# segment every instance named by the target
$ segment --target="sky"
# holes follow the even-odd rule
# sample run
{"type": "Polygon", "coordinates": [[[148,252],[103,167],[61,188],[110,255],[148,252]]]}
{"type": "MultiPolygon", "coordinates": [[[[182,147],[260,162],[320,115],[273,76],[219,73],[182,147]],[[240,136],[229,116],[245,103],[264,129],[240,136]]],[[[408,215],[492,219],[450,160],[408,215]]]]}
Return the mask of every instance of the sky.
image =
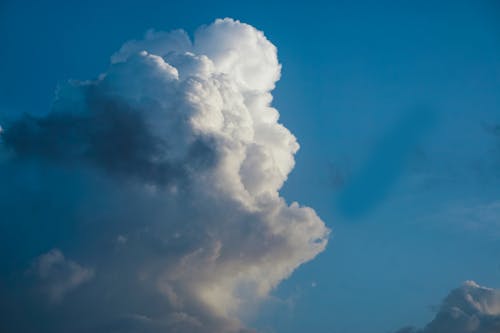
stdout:
{"type": "Polygon", "coordinates": [[[27,332],[44,331],[144,332],[385,333],[406,332],[430,333],[493,332],[500,330],[500,6],[494,1],[311,1],[304,3],[265,1],[240,2],[230,1],[54,1],[0,2],[0,124],[2,128],[0,154],[0,292],[0,320],[6,331],[27,332]]]}

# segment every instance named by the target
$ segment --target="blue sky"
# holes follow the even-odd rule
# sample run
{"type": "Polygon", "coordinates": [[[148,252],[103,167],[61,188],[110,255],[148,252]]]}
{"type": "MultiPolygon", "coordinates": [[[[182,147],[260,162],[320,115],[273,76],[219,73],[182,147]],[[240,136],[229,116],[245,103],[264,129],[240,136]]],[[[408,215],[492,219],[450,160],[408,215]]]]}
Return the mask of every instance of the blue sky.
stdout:
{"type": "MultiPolygon", "coordinates": [[[[298,138],[301,148],[296,157],[296,165],[281,191],[282,197],[314,208],[333,233],[328,246],[318,257],[302,266],[273,292],[277,299],[269,301],[246,319],[253,326],[269,332],[336,332],[340,333],[391,332],[406,325],[422,326],[434,317],[433,309],[450,291],[468,279],[493,288],[500,288],[500,52],[500,7],[493,1],[400,1],[340,1],[295,3],[268,1],[236,2],[174,1],[87,1],[83,2],[53,1],[24,3],[5,0],[0,6],[0,33],[3,37],[0,54],[0,123],[19,117],[23,113],[42,115],[49,112],[57,84],[70,79],[91,79],[107,69],[110,56],[127,40],[141,38],[148,28],[165,31],[182,28],[192,35],[196,28],[217,18],[232,17],[262,30],[277,48],[283,74],[274,91],[273,105],[280,111],[280,120],[298,138]]],[[[45,229],[43,235],[64,231],[45,229]]]]}

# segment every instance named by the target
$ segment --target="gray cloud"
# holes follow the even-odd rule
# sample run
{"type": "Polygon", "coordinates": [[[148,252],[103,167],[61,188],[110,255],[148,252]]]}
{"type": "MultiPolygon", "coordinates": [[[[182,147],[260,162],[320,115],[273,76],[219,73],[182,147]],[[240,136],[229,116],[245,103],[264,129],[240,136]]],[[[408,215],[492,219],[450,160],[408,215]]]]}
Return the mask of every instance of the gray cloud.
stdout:
{"type": "Polygon", "coordinates": [[[467,281],[461,287],[454,290],[444,299],[434,319],[421,330],[409,327],[401,329],[396,333],[493,333],[500,332],[500,290],[483,287],[472,281],[467,281]]]}
{"type": "Polygon", "coordinates": [[[18,156],[43,159],[74,164],[88,163],[104,169],[112,175],[125,175],[138,177],[148,182],[164,184],[186,178],[188,173],[214,163],[215,155],[208,138],[198,138],[191,142],[184,159],[177,161],[169,161],[163,154],[169,143],[160,137],[155,137],[150,131],[140,110],[119,98],[101,95],[100,81],[89,85],[77,86],[83,96],[82,101],[58,100],[52,112],[47,116],[38,118],[27,115],[11,124],[2,135],[5,144],[16,152],[18,156]],[[83,109],[79,112],[74,112],[75,109],[83,109]]]}
{"type": "Polygon", "coordinates": [[[40,282],[40,286],[42,290],[49,298],[53,302],[60,302],[67,293],[78,287],[82,284],[92,279],[94,275],[93,269],[84,267],[73,261],[65,258],[62,252],[58,249],[54,249],[40,256],[33,262],[32,268],[32,272],[40,282]]]}
{"type": "Polygon", "coordinates": [[[0,273],[0,330],[20,332],[151,332],[208,333],[251,332],[240,320],[246,309],[253,308],[298,267],[323,251],[327,243],[329,231],[313,209],[285,201],[278,193],[294,165],[294,155],[299,147],[295,138],[279,121],[279,112],[271,106],[271,92],[281,73],[276,48],[254,27],[225,18],[198,29],[192,42],[184,32],[148,32],[144,40],[127,42],[113,57],[109,69],[93,81],[72,81],[59,87],[52,111],[44,117],[27,116],[4,126],[0,179],[0,210],[5,218],[0,221],[0,253],[17,253],[11,257],[1,257],[5,264],[0,273]],[[49,302],[38,292],[41,280],[19,276],[34,258],[38,272],[48,272],[44,290],[61,295],[56,302],[49,302]],[[48,248],[61,248],[70,260],[57,251],[46,253],[48,248]],[[91,278],[81,279],[83,272],[95,272],[91,278]]]}

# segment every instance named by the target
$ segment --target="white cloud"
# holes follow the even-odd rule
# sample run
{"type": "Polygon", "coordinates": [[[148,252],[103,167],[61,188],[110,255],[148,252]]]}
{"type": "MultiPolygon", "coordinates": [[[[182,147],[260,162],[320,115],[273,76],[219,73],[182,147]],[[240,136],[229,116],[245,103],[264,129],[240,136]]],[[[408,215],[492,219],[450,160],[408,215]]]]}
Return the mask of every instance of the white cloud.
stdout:
{"type": "Polygon", "coordinates": [[[398,333],[493,333],[500,332],[500,290],[480,286],[473,281],[466,281],[461,287],[454,290],[444,299],[435,317],[425,328],[418,330],[410,328],[401,329],[398,333]]]}
{"type": "Polygon", "coordinates": [[[294,155],[299,147],[295,137],[279,121],[279,112],[271,106],[271,92],[281,74],[276,48],[261,31],[229,18],[198,28],[192,43],[185,32],[148,32],[144,40],[128,42],[114,55],[109,69],[93,81],[73,81],[59,89],[52,113],[44,118],[25,117],[5,130],[3,137],[7,147],[23,158],[41,160],[87,170],[85,178],[100,170],[94,180],[87,181],[95,186],[93,199],[73,223],[92,228],[91,241],[83,242],[81,251],[92,249],[98,274],[91,284],[95,298],[80,299],[100,314],[85,321],[102,328],[104,313],[114,320],[133,317],[134,324],[181,332],[238,332],[244,329],[238,318],[247,306],[254,306],[301,264],[312,259],[326,247],[329,231],[313,209],[294,203],[288,205],[278,192],[294,166],[294,155]],[[98,243],[104,235],[128,235],[118,251],[108,251],[98,243]],[[101,222],[94,224],[87,222],[97,219],[101,222]]]}

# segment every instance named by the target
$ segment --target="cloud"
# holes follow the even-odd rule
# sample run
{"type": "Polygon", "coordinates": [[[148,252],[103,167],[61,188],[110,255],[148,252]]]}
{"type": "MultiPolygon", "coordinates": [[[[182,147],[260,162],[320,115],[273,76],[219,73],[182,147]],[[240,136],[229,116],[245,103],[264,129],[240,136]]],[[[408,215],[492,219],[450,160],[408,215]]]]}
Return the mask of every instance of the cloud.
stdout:
{"type": "Polygon", "coordinates": [[[40,256],[33,262],[32,268],[33,272],[39,280],[43,291],[46,292],[51,301],[56,302],[60,302],[67,293],[93,278],[94,274],[93,269],[83,267],[71,260],[65,258],[62,252],[58,249],[54,249],[40,256]]]}
{"type": "Polygon", "coordinates": [[[500,215],[500,200],[480,200],[475,202],[471,200],[466,201],[462,200],[446,205],[435,213],[421,220],[424,222],[433,221],[439,221],[440,224],[449,231],[450,227],[454,230],[471,232],[481,234],[490,239],[498,239],[500,236],[500,222],[498,218],[500,215]]]}
{"type": "Polygon", "coordinates": [[[396,333],[491,333],[500,332],[500,290],[483,287],[472,281],[467,281],[461,287],[454,290],[444,299],[434,319],[424,328],[420,330],[408,327],[400,330],[396,333]]]}
{"type": "Polygon", "coordinates": [[[14,149],[19,156],[44,159],[73,164],[85,163],[97,166],[110,173],[141,178],[145,181],[155,184],[163,184],[186,177],[188,172],[212,163],[215,157],[210,145],[209,138],[196,138],[186,144],[184,155],[177,159],[170,159],[165,154],[168,149],[166,145],[173,140],[152,134],[141,112],[148,106],[132,106],[124,100],[101,93],[101,86],[75,84],[76,86],[66,87],[82,95],[82,100],[66,100],[64,94],[57,100],[53,112],[43,118],[36,118],[29,115],[11,125],[3,136],[5,143],[14,149]],[[85,110],[73,112],[83,107],[85,110]]]}
{"type": "Polygon", "coordinates": [[[95,273],[85,284],[85,292],[68,292],[80,284],[63,284],[59,305],[46,309],[31,291],[29,283],[0,279],[0,289],[22,290],[23,296],[14,301],[15,292],[1,300],[0,328],[22,332],[206,332],[251,332],[238,320],[246,309],[254,307],[298,267],[323,251],[327,243],[329,230],[313,209],[285,201],[278,193],[294,165],[294,155],[299,147],[295,137],[279,121],[279,112],[271,106],[273,89],[281,71],[276,48],[262,33],[251,26],[231,19],[223,19],[197,29],[192,42],[184,31],[162,32],[149,31],[143,40],[129,41],[112,57],[109,69],[94,80],[69,82],[60,86],[51,112],[42,117],[27,116],[5,125],[1,136],[6,160],[1,165],[0,210],[6,218],[0,225],[3,241],[1,250],[19,250],[23,255],[12,259],[0,273],[12,277],[28,256],[37,257],[41,248],[56,247],[83,260],[93,271],[64,258],[62,252],[52,251],[36,259],[35,263],[53,262],[49,281],[73,281],[85,271],[95,273]],[[22,325],[13,319],[25,316],[29,310],[37,320],[25,320],[22,325]],[[23,233],[24,243],[9,242],[23,233]],[[45,238],[34,233],[43,227],[45,238]]]}

